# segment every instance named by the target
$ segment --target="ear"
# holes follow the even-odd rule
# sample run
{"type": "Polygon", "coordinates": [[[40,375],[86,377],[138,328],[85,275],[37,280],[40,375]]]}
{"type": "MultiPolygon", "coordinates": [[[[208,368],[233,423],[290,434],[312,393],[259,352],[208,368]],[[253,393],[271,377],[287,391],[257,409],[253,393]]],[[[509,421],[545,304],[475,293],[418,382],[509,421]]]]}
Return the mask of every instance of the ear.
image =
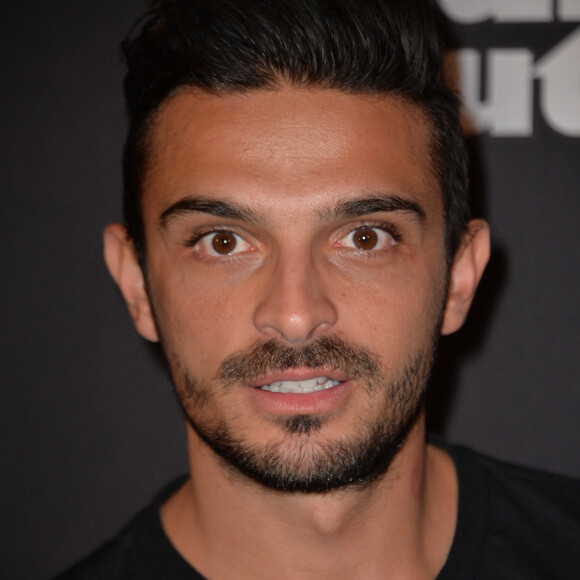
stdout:
{"type": "Polygon", "coordinates": [[[137,330],[145,339],[155,342],[159,340],[155,323],[146,289],[143,273],[138,261],[133,243],[127,234],[126,230],[121,224],[111,224],[105,228],[103,236],[105,261],[111,275],[117,284],[124,298],[134,323],[137,330]]]}
{"type": "Polygon", "coordinates": [[[477,219],[469,221],[468,228],[463,237],[462,243],[455,256],[451,267],[447,300],[441,328],[442,335],[450,334],[456,331],[463,325],[479,283],[490,256],[490,237],[489,226],[485,221],[477,219]]]}

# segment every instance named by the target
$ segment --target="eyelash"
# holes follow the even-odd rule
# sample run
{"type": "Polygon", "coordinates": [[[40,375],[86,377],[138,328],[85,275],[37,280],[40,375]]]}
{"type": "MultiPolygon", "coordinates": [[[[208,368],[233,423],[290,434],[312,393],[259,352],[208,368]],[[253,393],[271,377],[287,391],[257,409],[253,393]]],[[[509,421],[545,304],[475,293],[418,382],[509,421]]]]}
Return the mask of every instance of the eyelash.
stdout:
{"type": "MultiPolygon", "coordinates": [[[[399,230],[392,223],[380,222],[367,222],[342,232],[336,237],[336,244],[349,236],[356,234],[356,232],[367,229],[381,230],[390,236],[394,242],[393,245],[397,245],[403,240],[399,230]]],[[[368,258],[379,258],[381,250],[372,249],[368,250],[350,248],[343,245],[342,250],[355,252],[357,256],[368,258]]],[[[382,250],[385,251],[391,248],[386,248],[382,250]]]]}
{"type": "Polygon", "coordinates": [[[240,235],[230,229],[226,228],[213,227],[213,228],[199,232],[197,232],[187,239],[185,243],[186,247],[193,247],[199,243],[202,239],[209,235],[222,233],[223,234],[230,234],[238,236],[240,235]]]}
{"type": "MultiPolygon", "coordinates": [[[[195,233],[184,242],[185,247],[195,248],[205,239],[209,239],[213,236],[220,234],[228,234],[233,236],[238,240],[236,247],[239,245],[239,241],[249,246],[253,245],[245,239],[245,237],[229,228],[225,227],[212,227],[195,233]]],[[[201,248],[198,254],[198,258],[210,263],[222,264],[239,259],[244,254],[249,253],[246,251],[241,251],[239,256],[237,252],[219,254],[221,253],[204,252],[201,248]]]]}
{"type": "MultiPolygon", "coordinates": [[[[397,244],[403,239],[399,231],[392,223],[380,222],[367,222],[342,231],[337,237],[337,241],[342,240],[348,236],[364,229],[378,229],[383,231],[392,237],[393,241],[397,244]]],[[[203,239],[209,236],[220,234],[231,234],[246,241],[244,237],[229,228],[212,227],[195,233],[185,241],[185,246],[193,248],[203,239]]],[[[236,259],[238,256],[235,254],[225,254],[221,256],[205,256],[205,259],[211,260],[215,258],[220,261],[236,259]]],[[[377,251],[361,249],[356,253],[370,258],[376,257],[377,251]]],[[[342,248],[346,250],[351,248],[342,248]]]]}
{"type": "Polygon", "coordinates": [[[375,223],[365,223],[360,225],[353,229],[349,230],[348,234],[354,232],[364,229],[368,228],[373,229],[378,229],[384,231],[392,237],[394,241],[398,243],[402,241],[402,237],[399,230],[391,223],[381,222],[375,223]]]}

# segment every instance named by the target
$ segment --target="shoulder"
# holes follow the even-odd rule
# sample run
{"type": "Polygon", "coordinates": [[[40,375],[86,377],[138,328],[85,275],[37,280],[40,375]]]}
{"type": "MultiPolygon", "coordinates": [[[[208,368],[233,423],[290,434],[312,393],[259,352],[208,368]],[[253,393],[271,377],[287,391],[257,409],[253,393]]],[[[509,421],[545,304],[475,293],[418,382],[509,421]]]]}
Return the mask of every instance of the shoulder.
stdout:
{"type": "Polygon", "coordinates": [[[186,478],[182,477],[163,488],[153,501],[122,529],[119,534],[105,544],[92,554],[55,579],[56,580],[122,580],[133,579],[146,580],[166,577],[196,580],[201,578],[181,557],[173,547],[163,531],[159,515],[159,509],[163,502],[181,486],[186,478]]]}
{"type": "Polygon", "coordinates": [[[93,553],[53,580],[119,580],[126,577],[124,569],[130,542],[123,532],[105,544],[93,553]]]}
{"type": "Polygon", "coordinates": [[[548,525],[553,522],[560,529],[568,522],[575,529],[580,529],[580,480],[494,459],[461,446],[452,446],[450,451],[457,469],[460,483],[471,477],[483,478],[491,502],[514,513],[527,517],[535,513],[548,525]],[[554,521],[550,516],[561,515],[554,521]]]}
{"type": "Polygon", "coordinates": [[[580,480],[496,460],[461,446],[444,446],[455,462],[459,484],[459,511],[455,537],[448,563],[455,568],[469,566],[474,575],[463,575],[462,578],[474,577],[483,578],[501,577],[534,579],[539,578],[576,578],[580,564],[580,558],[577,548],[580,544],[580,480]]]}

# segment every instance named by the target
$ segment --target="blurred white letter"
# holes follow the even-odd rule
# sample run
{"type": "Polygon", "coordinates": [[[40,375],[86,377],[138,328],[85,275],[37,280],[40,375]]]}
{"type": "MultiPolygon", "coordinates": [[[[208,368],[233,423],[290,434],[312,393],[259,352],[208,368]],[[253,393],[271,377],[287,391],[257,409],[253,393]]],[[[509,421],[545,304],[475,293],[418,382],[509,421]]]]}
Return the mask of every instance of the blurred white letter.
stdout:
{"type": "Polygon", "coordinates": [[[540,104],[544,117],[552,128],[568,136],[580,137],[580,27],[548,53],[537,63],[536,72],[537,78],[541,79],[540,96],[540,104]]]}
{"type": "Polygon", "coordinates": [[[523,49],[497,49],[488,51],[487,56],[488,71],[485,86],[486,91],[485,100],[481,100],[481,56],[478,51],[471,49],[463,49],[452,54],[451,58],[457,59],[459,89],[463,96],[466,110],[464,122],[466,133],[471,134],[488,131],[495,136],[530,136],[533,132],[533,56],[530,51],[523,49]]]}
{"type": "MultiPolygon", "coordinates": [[[[439,0],[439,4],[451,19],[462,24],[474,24],[490,19],[500,22],[547,22],[553,20],[553,0],[439,0]]],[[[566,4],[571,5],[573,11],[579,0],[568,0],[560,10],[564,12],[566,4]]]]}
{"type": "Polygon", "coordinates": [[[580,0],[560,0],[558,4],[558,16],[560,20],[565,21],[575,21],[580,20],[580,0]]]}

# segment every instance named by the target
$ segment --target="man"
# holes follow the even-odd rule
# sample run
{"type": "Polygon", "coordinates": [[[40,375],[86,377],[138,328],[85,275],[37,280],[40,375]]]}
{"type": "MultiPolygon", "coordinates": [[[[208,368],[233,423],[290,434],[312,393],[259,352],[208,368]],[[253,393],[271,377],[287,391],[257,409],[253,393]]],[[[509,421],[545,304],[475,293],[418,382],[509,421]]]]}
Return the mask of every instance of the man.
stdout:
{"type": "Polygon", "coordinates": [[[443,84],[442,53],[432,5],[425,0],[353,2],[348,0],[172,0],[155,2],[138,35],[123,44],[129,67],[125,86],[131,124],[125,151],[125,225],[113,224],[105,230],[105,259],[126,301],[137,330],[145,339],[161,343],[186,420],[191,477],[171,485],[116,538],[65,578],[358,579],[401,578],[571,578],[577,576],[580,504],[578,483],[498,463],[466,450],[427,443],[423,398],[439,335],[455,332],[463,323],[489,256],[488,224],[468,218],[467,171],[456,98],[443,84]]]}

